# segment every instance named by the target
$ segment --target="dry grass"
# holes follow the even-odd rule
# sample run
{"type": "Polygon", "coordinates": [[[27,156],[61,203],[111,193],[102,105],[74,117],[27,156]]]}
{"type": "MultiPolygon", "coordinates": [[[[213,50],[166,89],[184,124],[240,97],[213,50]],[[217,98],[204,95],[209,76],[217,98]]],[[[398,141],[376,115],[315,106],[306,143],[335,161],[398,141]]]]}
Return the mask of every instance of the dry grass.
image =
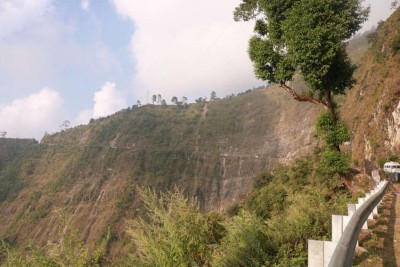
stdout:
{"type": "Polygon", "coordinates": [[[348,124],[353,134],[352,146],[353,158],[358,159],[370,158],[375,163],[378,159],[388,157],[388,148],[394,153],[399,152],[400,149],[395,147],[388,147],[385,143],[388,137],[387,122],[398,103],[399,96],[400,72],[400,52],[394,55],[390,48],[393,40],[400,35],[400,8],[384,23],[377,34],[377,38],[362,60],[362,64],[357,71],[355,77],[357,81],[356,85],[348,94],[346,100],[342,105],[341,110],[342,115],[348,124]]]}

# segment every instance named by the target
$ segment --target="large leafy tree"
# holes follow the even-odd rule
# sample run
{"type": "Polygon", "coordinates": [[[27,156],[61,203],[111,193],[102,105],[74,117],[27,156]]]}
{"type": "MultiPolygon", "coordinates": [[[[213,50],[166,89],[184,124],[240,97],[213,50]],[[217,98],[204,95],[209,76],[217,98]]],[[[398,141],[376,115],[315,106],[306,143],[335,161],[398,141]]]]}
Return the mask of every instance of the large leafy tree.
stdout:
{"type": "Polygon", "coordinates": [[[254,35],[249,42],[249,55],[254,65],[254,70],[257,77],[263,80],[267,80],[278,84],[292,95],[297,101],[307,101],[321,106],[330,113],[332,117],[336,117],[336,107],[333,99],[333,95],[342,94],[355,82],[352,76],[355,69],[348,58],[345,48],[345,41],[361,28],[361,24],[367,19],[369,8],[365,8],[361,5],[362,0],[244,0],[234,11],[234,17],[236,21],[242,20],[246,21],[255,20],[254,35]],[[287,83],[292,80],[296,72],[302,74],[308,88],[305,92],[298,92],[287,83]]]}

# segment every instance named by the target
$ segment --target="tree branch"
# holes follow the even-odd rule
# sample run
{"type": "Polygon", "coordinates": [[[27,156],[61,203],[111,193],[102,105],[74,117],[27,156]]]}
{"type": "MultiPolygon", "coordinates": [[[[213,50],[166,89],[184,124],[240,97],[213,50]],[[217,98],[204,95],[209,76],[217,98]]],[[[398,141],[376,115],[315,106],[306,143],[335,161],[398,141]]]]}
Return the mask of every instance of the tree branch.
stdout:
{"type": "Polygon", "coordinates": [[[325,110],[328,110],[328,108],[327,104],[323,101],[317,99],[310,96],[304,95],[299,95],[295,90],[284,83],[281,83],[280,86],[285,90],[292,95],[293,99],[294,99],[301,102],[309,102],[318,105],[322,106],[325,110]]]}

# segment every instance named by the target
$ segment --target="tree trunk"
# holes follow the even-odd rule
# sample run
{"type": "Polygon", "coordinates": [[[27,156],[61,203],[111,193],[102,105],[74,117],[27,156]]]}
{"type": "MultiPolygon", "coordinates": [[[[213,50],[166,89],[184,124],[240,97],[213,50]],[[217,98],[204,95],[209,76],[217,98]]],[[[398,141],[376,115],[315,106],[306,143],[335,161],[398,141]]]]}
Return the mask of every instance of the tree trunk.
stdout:
{"type": "MultiPolygon", "coordinates": [[[[338,115],[336,112],[336,106],[332,98],[332,95],[331,90],[326,90],[324,94],[325,101],[327,109],[335,125],[338,123],[338,115]]],[[[339,145],[334,145],[333,148],[334,149],[339,152],[341,151],[339,145]]]]}
{"type": "Polygon", "coordinates": [[[293,99],[294,99],[300,102],[309,102],[318,105],[322,106],[324,109],[328,110],[328,108],[327,104],[323,101],[317,99],[313,97],[305,95],[299,95],[294,89],[282,82],[280,85],[282,88],[292,95],[293,99]]]}
{"type": "Polygon", "coordinates": [[[326,90],[324,94],[325,101],[327,110],[334,120],[335,121],[337,120],[336,107],[334,102],[332,98],[331,90],[326,90]]]}

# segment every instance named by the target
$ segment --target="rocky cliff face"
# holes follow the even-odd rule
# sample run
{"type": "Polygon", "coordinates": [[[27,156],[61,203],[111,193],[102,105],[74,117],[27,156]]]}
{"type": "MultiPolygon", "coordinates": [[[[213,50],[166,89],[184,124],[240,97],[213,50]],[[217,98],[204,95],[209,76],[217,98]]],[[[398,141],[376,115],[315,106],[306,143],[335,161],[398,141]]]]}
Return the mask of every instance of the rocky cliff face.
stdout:
{"type": "MultiPolygon", "coordinates": [[[[112,116],[97,120],[85,126],[81,126],[52,135],[45,136],[40,144],[35,144],[30,154],[16,162],[8,162],[0,173],[0,181],[5,181],[11,172],[20,187],[13,188],[0,204],[0,213],[3,222],[0,226],[0,237],[22,244],[32,241],[41,244],[57,239],[59,228],[59,212],[65,214],[83,235],[86,242],[93,245],[110,226],[115,237],[115,244],[123,244],[125,220],[142,213],[136,191],[136,185],[149,186],[159,189],[171,189],[175,186],[182,189],[189,197],[196,197],[204,210],[216,209],[222,210],[232,203],[241,199],[251,190],[254,176],[263,171],[271,170],[276,162],[286,163],[301,155],[309,153],[313,145],[314,120],[319,111],[316,107],[292,100],[280,88],[271,87],[246,93],[233,98],[204,103],[193,104],[183,108],[172,106],[156,106],[150,105],[124,110],[112,116]]],[[[121,251],[120,245],[113,245],[114,251],[121,251]]]]}
{"type": "Polygon", "coordinates": [[[397,10],[378,30],[374,41],[371,48],[363,58],[363,62],[356,74],[357,84],[355,88],[351,90],[345,102],[342,107],[342,113],[351,127],[353,134],[352,148],[353,152],[353,158],[359,160],[365,159],[375,164],[379,161],[385,160],[392,155],[398,155],[400,147],[400,63],[400,51],[395,52],[392,48],[396,40],[400,38],[400,10],[397,10]]]}
{"type": "Polygon", "coordinates": [[[389,115],[386,123],[387,125],[388,137],[388,141],[386,141],[385,145],[390,148],[395,148],[400,147],[400,99],[399,101],[393,112],[389,115]]]}

